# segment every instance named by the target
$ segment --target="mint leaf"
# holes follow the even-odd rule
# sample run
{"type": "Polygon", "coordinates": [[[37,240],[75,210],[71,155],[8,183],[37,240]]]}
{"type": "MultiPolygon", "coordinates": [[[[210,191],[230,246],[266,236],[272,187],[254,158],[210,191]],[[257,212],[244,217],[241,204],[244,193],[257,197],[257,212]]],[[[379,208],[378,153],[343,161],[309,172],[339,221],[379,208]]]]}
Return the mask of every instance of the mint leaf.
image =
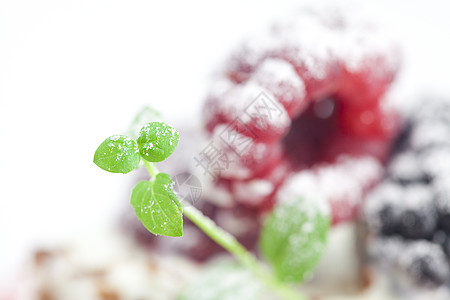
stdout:
{"type": "Polygon", "coordinates": [[[131,204],[134,208],[136,214],[138,218],[147,229],[152,233],[156,235],[162,235],[175,237],[182,236],[183,230],[182,207],[177,197],[172,188],[173,183],[168,174],[162,173],[158,173],[153,181],[141,181],[133,189],[131,197],[131,204]]]}
{"type": "Polygon", "coordinates": [[[311,274],[325,249],[328,229],[329,227],[329,217],[327,211],[318,207],[316,201],[308,201],[298,197],[289,201],[280,201],[266,220],[263,225],[259,241],[260,245],[260,249],[264,257],[272,266],[275,271],[276,275],[281,281],[288,282],[301,282],[308,278],[311,274]]]}
{"type": "Polygon", "coordinates": [[[114,173],[127,173],[135,169],[139,164],[140,158],[138,146],[135,140],[123,135],[113,135],[102,142],[95,152],[94,159],[95,164],[102,169],[114,173]]]}
{"type": "Polygon", "coordinates": [[[137,140],[139,147],[139,151],[143,158],[148,161],[153,162],[159,162],[164,160],[173,153],[178,144],[179,138],[179,132],[173,127],[165,123],[161,122],[152,122],[143,126],[140,132],[139,138],[137,140]]]}
{"type": "Polygon", "coordinates": [[[186,289],[178,298],[178,300],[256,300],[261,298],[259,296],[262,289],[261,283],[247,270],[236,263],[230,262],[220,262],[206,267],[204,271],[195,282],[186,289]]]}
{"type": "Polygon", "coordinates": [[[137,113],[134,119],[130,125],[128,130],[127,132],[128,136],[133,137],[131,138],[137,139],[139,135],[139,132],[143,125],[150,122],[155,121],[160,121],[164,120],[162,114],[158,111],[148,106],[145,106],[137,113]]]}

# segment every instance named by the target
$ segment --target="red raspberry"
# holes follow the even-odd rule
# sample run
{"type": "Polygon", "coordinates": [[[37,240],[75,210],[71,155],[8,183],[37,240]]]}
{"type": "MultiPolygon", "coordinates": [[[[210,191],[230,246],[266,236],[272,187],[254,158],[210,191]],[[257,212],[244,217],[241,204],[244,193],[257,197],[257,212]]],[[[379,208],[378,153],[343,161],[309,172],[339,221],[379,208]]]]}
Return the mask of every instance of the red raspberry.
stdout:
{"type": "MultiPolygon", "coordinates": [[[[216,136],[218,131],[227,129],[229,133],[237,132],[251,138],[253,142],[246,152],[237,156],[236,165],[230,165],[230,169],[222,172],[218,176],[226,180],[230,197],[238,203],[268,207],[276,200],[277,190],[291,172],[298,173],[306,172],[308,168],[321,170],[338,165],[343,154],[352,157],[357,161],[363,161],[369,157],[384,161],[397,128],[398,119],[394,113],[380,108],[383,97],[398,69],[398,54],[391,43],[384,43],[374,28],[334,12],[330,14],[303,12],[292,21],[273,26],[266,35],[250,40],[232,56],[224,72],[227,79],[220,85],[227,88],[214,89],[205,106],[206,128],[216,136]],[[275,119],[266,114],[264,129],[260,125],[260,119],[248,116],[248,108],[262,91],[274,103],[273,107],[282,107],[281,112],[275,119]],[[286,173],[274,180],[271,176],[280,160],[279,152],[285,152],[283,161],[287,166],[277,168],[286,173]],[[258,146],[265,151],[256,151],[258,146]]],[[[358,192],[350,198],[346,192],[329,195],[335,221],[346,220],[354,216],[363,193],[376,179],[377,171],[375,175],[360,173],[359,186],[351,186],[358,192]]],[[[340,174],[344,178],[349,170],[343,170],[340,174]]],[[[222,145],[223,152],[227,152],[228,145],[222,145]]]]}

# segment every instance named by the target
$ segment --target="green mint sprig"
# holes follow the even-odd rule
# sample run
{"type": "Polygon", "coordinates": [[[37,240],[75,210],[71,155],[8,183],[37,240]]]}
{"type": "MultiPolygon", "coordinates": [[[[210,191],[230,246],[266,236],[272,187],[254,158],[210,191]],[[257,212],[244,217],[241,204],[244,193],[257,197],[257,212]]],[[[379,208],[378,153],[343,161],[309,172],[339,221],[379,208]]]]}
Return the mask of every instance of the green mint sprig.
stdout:
{"type": "Polygon", "coordinates": [[[265,221],[262,228],[259,240],[259,245],[263,256],[271,265],[275,271],[277,278],[284,282],[298,283],[308,279],[321,257],[325,249],[330,220],[327,212],[323,212],[319,207],[318,203],[312,203],[301,198],[297,198],[284,202],[278,204],[265,221]]]}
{"type": "Polygon", "coordinates": [[[105,140],[97,149],[94,156],[94,163],[102,169],[114,173],[127,173],[135,169],[139,164],[140,160],[139,149],[136,141],[124,135],[113,135],[105,140]]]}
{"type": "Polygon", "coordinates": [[[182,209],[181,205],[177,197],[172,188],[173,183],[168,174],[163,173],[159,173],[150,181],[141,181],[133,189],[131,197],[131,204],[134,208],[137,217],[150,232],[156,235],[162,235],[178,237],[183,235],[182,225],[183,227],[182,209]]]}
{"type": "MultiPolygon", "coordinates": [[[[316,265],[323,251],[329,223],[327,216],[317,214],[311,219],[310,214],[306,214],[300,198],[287,204],[279,203],[264,223],[260,238],[260,248],[264,258],[269,262],[275,274],[268,269],[249,252],[230,234],[217,226],[214,222],[192,206],[183,206],[173,189],[173,182],[168,174],[160,173],[154,163],[162,161],[171,155],[177,147],[180,136],[178,131],[169,124],[162,122],[149,122],[142,127],[138,136],[113,135],[100,144],[94,155],[94,163],[102,169],[114,173],[127,173],[139,167],[142,160],[151,177],[149,181],[141,181],[134,187],[130,202],[133,207],[138,218],[149,231],[156,235],[178,237],[183,235],[183,214],[211,238],[235,257],[254,277],[258,278],[283,299],[290,300],[308,300],[286,283],[297,283],[303,281],[316,265]]],[[[229,299],[220,290],[214,291],[217,300],[229,299]]],[[[192,289],[188,289],[190,295],[182,294],[180,299],[191,299],[192,289]]],[[[223,285],[214,285],[208,284],[208,289],[223,288],[223,285]]],[[[232,287],[236,292],[246,286],[241,284],[232,287]]]]}
{"type": "Polygon", "coordinates": [[[138,218],[149,231],[156,235],[162,235],[176,237],[182,236],[183,230],[182,208],[177,196],[173,190],[173,182],[168,174],[158,172],[152,162],[158,162],[163,160],[170,156],[178,145],[179,139],[179,133],[175,128],[168,124],[163,122],[151,122],[144,125],[140,131],[137,140],[123,135],[114,135],[106,139],[97,149],[94,156],[94,163],[104,170],[114,173],[127,173],[137,168],[141,159],[142,159],[152,175],[151,181],[141,181],[134,187],[131,198],[131,203],[138,218]]]}
{"type": "Polygon", "coordinates": [[[177,147],[179,139],[179,132],[171,126],[162,122],[152,122],[143,126],[138,137],[137,142],[139,148],[139,152],[142,158],[150,162],[161,162],[171,155],[177,147]]]}

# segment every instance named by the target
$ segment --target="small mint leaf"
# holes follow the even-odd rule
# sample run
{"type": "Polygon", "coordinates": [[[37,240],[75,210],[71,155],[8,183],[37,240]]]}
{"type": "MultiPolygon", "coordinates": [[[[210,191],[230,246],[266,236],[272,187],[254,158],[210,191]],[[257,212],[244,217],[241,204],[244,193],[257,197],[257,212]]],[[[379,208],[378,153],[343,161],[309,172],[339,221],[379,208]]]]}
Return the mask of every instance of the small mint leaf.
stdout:
{"type": "Polygon", "coordinates": [[[138,218],[147,229],[152,233],[156,235],[163,235],[167,236],[178,237],[183,235],[183,230],[182,207],[177,197],[172,188],[173,183],[168,174],[162,173],[158,173],[153,181],[141,181],[133,189],[131,197],[131,204],[134,208],[136,214],[138,218]]]}
{"type": "Polygon", "coordinates": [[[144,106],[136,115],[129,127],[128,131],[127,132],[128,136],[133,137],[131,138],[137,139],[139,135],[139,131],[142,127],[144,124],[155,121],[163,121],[163,117],[161,113],[158,111],[148,106],[144,106]]]}
{"type": "Polygon", "coordinates": [[[311,274],[325,249],[328,229],[329,227],[329,217],[326,211],[317,207],[317,203],[299,198],[290,201],[282,201],[278,203],[274,210],[268,217],[262,227],[259,243],[263,256],[272,266],[277,276],[281,281],[288,282],[301,282],[308,278],[311,274]]]}
{"type": "Polygon", "coordinates": [[[178,300],[233,300],[237,299],[242,300],[254,300],[261,299],[260,295],[263,288],[259,280],[253,276],[250,272],[236,263],[225,261],[224,261],[207,266],[196,281],[192,284],[178,297],[178,300]]]}
{"type": "Polygon", "coordinates": [[[113,135],[102,142],[95,152],[94,159],[95,164],[102,169],[114,173],[127,173],[135,169],[139,164],[140,158],[138,146],[135,140],[123,135],[113,135]]]}
{"type": "Polygon", "coordinates": [[[159,162],[164,160],[172,154],[176,148],[178,144],[179,138],[179,132],[173,127],[165,123],[161,122],[152,122],[143,126],[140,132],[139,138],[137,140],[139,147],[139,151],[142,157],[146,160],[152,162],[159,162]]]}

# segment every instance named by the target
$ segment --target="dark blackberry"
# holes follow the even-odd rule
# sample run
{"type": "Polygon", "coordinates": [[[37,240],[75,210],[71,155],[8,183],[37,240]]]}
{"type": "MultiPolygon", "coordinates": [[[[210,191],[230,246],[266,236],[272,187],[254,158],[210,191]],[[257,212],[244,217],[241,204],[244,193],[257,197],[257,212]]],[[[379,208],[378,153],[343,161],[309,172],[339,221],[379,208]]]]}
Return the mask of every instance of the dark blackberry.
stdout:
{"type": "Polygon", "coordinates": [[[450,177],[449,180],[443,180],[435,182],[434,187],[436,191],[436,196],[435,200],[438,216],[438,223],[439,227],[448,233],[450,233],[450,177]]]}
{"type": "Polygon", "coordinates": [[[448,232],[450,232],[450,213],[448,212],[446,212],[439,215],[439,227],[447,231],[448,232]]]}
{"type": "Polygon", "coordinates": [[[398,222],[394,207],[390,205],[385,205],[379,212],[379,217],[382,223],[381,229],[381,233],[385,235],[390,235],[394,234],[398,232],[398,222]]]}
{"type": "Polygon", "coordinates": [[[387,168],[387,175],[385,181],[370,193],[366,201],[365,209],[373,212],[366,215],[370,231],[377,233],[376,239],[379,243],[371,243],[369,251],[383,265],[392,271],[396,270],[395,277],[406,279],[397,272],[404,273],[408,282],[424,287],[432,288],[445,286],[450,288],[450,130],[450,101],[440,102],[426,100],[421,107],[415,109],[405,124],[407,125],[393,149],[392,157],[387,168]],[[396,201],[392,200],[386,201],[386,190],[390,190],[391,199],[396,192],[396,201]]]}
{"type": "Polygon", "coordinates": [[[365,207],[366,220],[370,228],[382,235],[391,235],[399,233],[399,218],[401,212],[399,202],[402,201],[403,193],[401,186],[391,183],[383,183],[378,186],[370,195],[367,200],[367,203],[365,207]]]}
{"type": "Polygon", "coordinates": [[[441,246],[442,249],[447,256],[448,257],[450,257],[450,238],[449,233],[442,230],[437,230],[439,231],[436,231],[433,237],[432,241],[437,244],[441,246]]]}
{"type": "Polygon", "coordinates": [[[400,231],[403,236],[410,239],[415,239],[428,238],[432,235],[435,228],[434,224],[430,225],[431,223],[426,221],[427,218],[425,214],[421,212],[416,210],[412,210],[408,209],[402,213],[400,221],[400,231]]]}
{"type": "Polygon", "coordinates": [[[436,228],[437,223],[436,210],[434,204],[434,193],[427,185],[421,184],[414,184],[404,188],[403,201],[404,208],[400,216],[399,225],[400,234],[404,237],[410,239],[424,239],[431,238],[436,228]]]}
{"type": "Polygon", "coordinates": [[[399,264],[402,269],[406,271],[409,276],[415,283],[431,287],[435,287],[447,283],[450,275],[450,271],[447,259],[442,250],[438,245],[427,241],[417,241],[406,244],[405,247],[404,252],[399,255],[399,264]]]}

